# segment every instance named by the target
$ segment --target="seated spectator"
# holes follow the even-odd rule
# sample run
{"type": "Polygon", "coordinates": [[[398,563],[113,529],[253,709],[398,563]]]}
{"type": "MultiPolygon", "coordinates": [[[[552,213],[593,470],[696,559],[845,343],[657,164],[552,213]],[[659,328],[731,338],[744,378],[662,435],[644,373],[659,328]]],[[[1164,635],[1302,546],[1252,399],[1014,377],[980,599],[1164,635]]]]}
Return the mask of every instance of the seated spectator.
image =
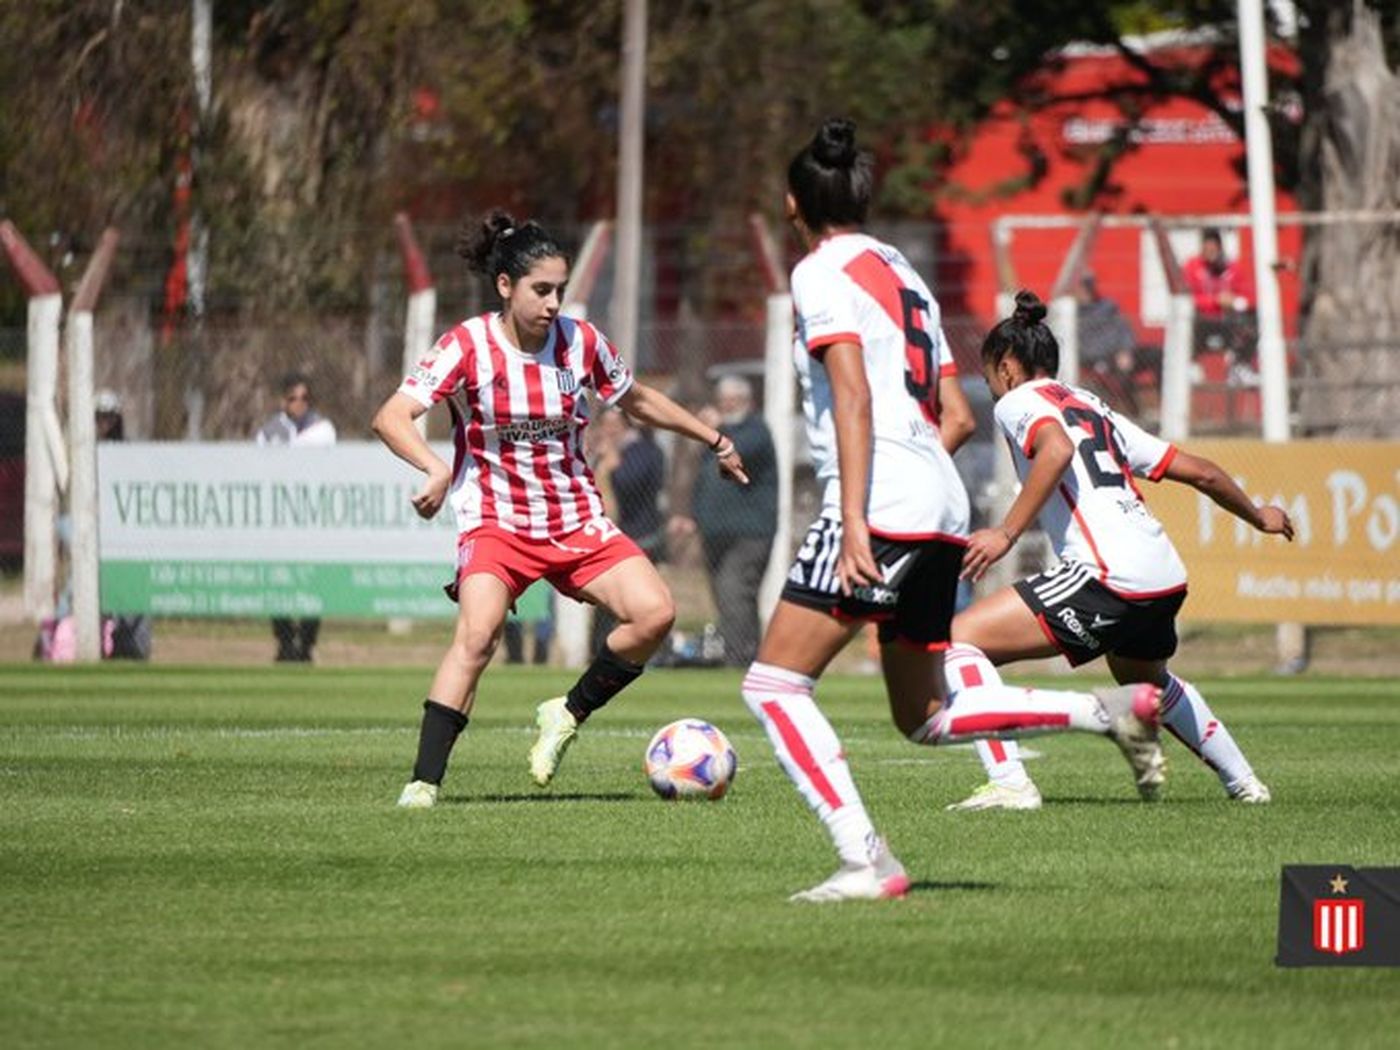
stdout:
{"type": "Polygon", "coordinates": [[[1235,360],[1244,360],[1253,356],[1252,299],[1243,269],[1225,255],[1220,230],[1207,227],[1202,233],[1200,253],[1188,260],[1183,267],[1183,277],[1195,303],[1195,353],[1218,351],[1230,353],[1235,360]]]}

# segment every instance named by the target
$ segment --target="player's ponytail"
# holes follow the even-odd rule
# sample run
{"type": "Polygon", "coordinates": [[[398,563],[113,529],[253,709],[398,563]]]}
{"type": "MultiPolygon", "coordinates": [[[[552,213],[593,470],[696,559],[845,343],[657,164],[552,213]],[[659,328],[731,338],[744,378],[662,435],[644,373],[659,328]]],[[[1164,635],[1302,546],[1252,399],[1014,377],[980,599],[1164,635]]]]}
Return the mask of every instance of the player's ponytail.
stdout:
{"type": "Polygon", "coordinates": [[[536,262],[546,258],[567,258],[566,254],[553,237],[534,221],[519,222],[510,213],[497,208],[478,221],[464,223],[456,243],[457,254],[467,260],[468,268],[493,282],[503,272],[513,282],[525,276],[536,262]]]}
{"type": "Polygon", "coordinates": [[[788,185],[803,221],[810,230],[817,232],[830,227],[857,226],[864,223],[873,192],[873,159],[869,152],[857,147],[855,123],[844,119],[829,119],[823,123],[811,140],[791,161],[788,171],[788,185]]]}
{"type": "Polygon", "coordinates": [[[1013,313],[993,327],[984,339],[981,350],[983,365],[994,366],[1008,355],[1017,360],[1029,377],[1056,376],[1059,364],[1059,349],[1057,340],[1045,321],[1048,311],[1046,306],[1034,292],[1022,290],[1015,296],[1015,307],[1013,313]]]}

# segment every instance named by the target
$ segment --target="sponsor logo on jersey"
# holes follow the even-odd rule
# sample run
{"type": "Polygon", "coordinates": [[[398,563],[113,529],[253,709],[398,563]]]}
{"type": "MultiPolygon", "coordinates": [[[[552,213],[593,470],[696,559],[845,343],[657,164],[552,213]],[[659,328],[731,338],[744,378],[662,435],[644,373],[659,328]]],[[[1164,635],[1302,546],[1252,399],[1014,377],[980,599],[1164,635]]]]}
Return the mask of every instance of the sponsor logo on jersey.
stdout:
{"type": "Polygon", "coordinates": [[[429,365],[421,362],[419,365],[415,366],[409,376],[409,380],[415,383],[421,383],[428,386],[435,386],[435,379],[429,365]]]}
{"type": "Polygon", "coordinates": [[[565,416],[543,419],[527,419],[497,426],[496,431],[501,441],[526,442],[558,437],[566,433],[570,428],[571,420],[565,416]]]}

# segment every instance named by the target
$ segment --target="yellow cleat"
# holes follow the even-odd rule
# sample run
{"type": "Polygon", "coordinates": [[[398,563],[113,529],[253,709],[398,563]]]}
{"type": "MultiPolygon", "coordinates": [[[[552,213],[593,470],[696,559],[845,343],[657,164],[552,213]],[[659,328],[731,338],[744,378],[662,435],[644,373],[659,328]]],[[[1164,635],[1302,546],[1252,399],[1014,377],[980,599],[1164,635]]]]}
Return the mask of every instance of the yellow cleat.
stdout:
{"type": "Polygon", "coordinates": [[[545,701],[538,706],[536,719],[539,735],[529,754],[530,774],[537,786],[544,787],[551,782],[563,756],[577,735],[578,722],[565,706],[565,697],[557,697],[545,701]]]}

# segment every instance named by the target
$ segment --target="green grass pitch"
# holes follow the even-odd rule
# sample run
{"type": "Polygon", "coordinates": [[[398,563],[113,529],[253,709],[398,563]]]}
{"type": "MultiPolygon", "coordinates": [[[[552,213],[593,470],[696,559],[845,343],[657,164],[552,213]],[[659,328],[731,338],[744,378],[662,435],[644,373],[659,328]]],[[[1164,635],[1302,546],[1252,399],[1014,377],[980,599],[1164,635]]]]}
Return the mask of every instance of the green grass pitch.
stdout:
{"type": "Polygon", "coordinates": [[[818,907],[784,901],[835,867],[823,833],[787,782],[738,697],[736,673],[655,671],[589,724],[549,793],[535,790],[525,774],[533,704],[567,684],[561,673],[493,668],[436,810],[403,813],[392,806],[411,760],[425,671],[10,667],[0,669],[0,1035],[3,1046],[472,1047],[1396,1046],[1400,1031],[1400,972],[1364,969],[1287,971],[1272,966],[1280,865],[1288,862],[1400,865],[1400,690],[1394,681],[1229,679],[1201,683],[1276,794],[1272,807],[1228,804],[1212,775],[1172,741],[1167,800],[1153,807],[1135,802],[1124,763],[1109,744],[1090,738],[1040,738],[1032,768],[1048,801],[1040,814],[945,814],[941,808],[980,782],[971,751],[915,749],[890,727],[877,680],[833,677],[821,690],[875,818],[916,880],[907,900],[818,907]],[[644,741],[659,724],[684,715],[706,716],[731,734],[742,764],[732,795],[718,804],[666,804],[652,797],[639,770],[644,741]]]}

